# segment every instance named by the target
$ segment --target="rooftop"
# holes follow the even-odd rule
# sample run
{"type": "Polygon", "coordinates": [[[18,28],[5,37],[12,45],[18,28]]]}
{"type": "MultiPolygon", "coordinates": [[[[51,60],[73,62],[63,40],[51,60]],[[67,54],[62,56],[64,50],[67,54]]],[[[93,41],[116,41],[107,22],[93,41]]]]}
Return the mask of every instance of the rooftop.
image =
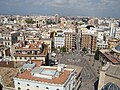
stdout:
{"type": "Polygon", "coordinates": [[[36,42],[32,43],[25,45],[22,43],[16,43],[15,46],[15,51],[18,51],[14,53],[14,56],[35,56],[33,55],[37,56],[42,55],[46,55],[48,51],[48,45],[45,44],[40,42],[36,42]],[[22,53],[24,52],[18,52],[21,51],[40,51],[40,53],[34,54],[27,52],[22,53]]]}
{"type": "Polygon", "coordinates": [[[39,41],[40,42],[28,43],[25,45],[22,43],[16,43],[15,45],[17,50],[22,49],[27,50],[31,49],[32,51],[32,49],[36,50],[40,49],[42,43],[39,41]]]}
{"type": "Polygon", "coordinates": [[[17,75],[18,71],[18,69],[16,68],[2,67],[0,67],[0,74],[2,78],[3,84],[8,87],[14,87],[13,84],[13,77],[17,75]]]}
{"type": "Polygon", "coordinates": [[[74,69],[69,69],[65,68],[63,72],[59,73],[58,72],[58,67],[52,67],[46,66],[43,66],[39,67],[35,67],[35,68],[31,70],[30,68],[30,70],[26,70],[22,73],[17,76],[16,78],[29,80],[41,82],[55,84],[64,84],[65,82],[68,78],[73,70],[74,69]]]}
{"type": "Polygon", "coordinates": [[[24,69],[32,69],[32,68],[41,66],[43,62],[42,60],[29,60],[25,62],[22,67],[24,69]]]}
{"type": "Polygon", "coordinates": [[[108,60],[114,64],[119,63],[120,63],[119,58],[118,60],[115,56],[114,58],[114,54],[113,56],[108,50],[100,50],[100,51],[108,60]]]}
{"type": "Polygon", "coordinates": [[[112,76],[120,79],[120,65],[109,65],[109,66],[106,71],[106,75],[112,76]]]}
{"type": "Polygon", "coordinates": [[[108,41],[111,42],[119,42],[119,40],[115,38],[109,38],[108,41]]]}

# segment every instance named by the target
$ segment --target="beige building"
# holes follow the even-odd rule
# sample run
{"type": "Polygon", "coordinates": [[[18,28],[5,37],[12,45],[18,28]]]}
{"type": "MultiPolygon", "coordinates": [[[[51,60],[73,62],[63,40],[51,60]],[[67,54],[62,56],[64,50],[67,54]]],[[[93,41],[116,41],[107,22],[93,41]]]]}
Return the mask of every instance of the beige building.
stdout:
{"type": "Polygon", "coordinates": [[[13,55],[12,56],[14,61],[26,61],[30,59],[41,60],[43,60],[43,63],[46,64],[48,63],[48,45],[45,44],[40,41],[32,42],[30,43],[26,41],[24,42],[20,42],[13,45],[13,55]]]}
{"type": "Polygon", "coordinates": [[[120,40],[119,40],[115,38],[109,38],[108,41],[108,48],[112,48],[115,47],[120,40]]]}
{"type": "Polygon", "coordinates": [[[89,52],[93,53],[93,51],[94,53],[96,49],[97,37],[89,33],[82,33],[81,47],[81,49],[86,48],[88,51],[89,52]]]}
{"type": "Polygon", "coordinates": [[[64,32],[65,36],[64,35],[65,41],[65,46],[68,51],[70,50],[74,50],[76,47],[76,36],[75,32],[64,32]]]}
{"type": "Polygon", "coordinates": [[[113,86],[111,85],[111,86],[107,84],[111,84],[109,83],[116,85],[116,86],[114,89],[112,89],[113,90],[120,90],[120,89],[118,86],[120,86],[120,69],[120,65],[113,65],[109,63],[107,63],[102,69],[100,72],[99,82],[98,89],[99,90],[111,90],[109,87],[113,86]],[[115,89],[117,86],[119,89],[115,89]]]}
{"type": "Polygon", "coordinates": [[[98,19],[96,18],[92,18],[94,19],[90,19],[88,22],[89,25],[92,25],[97,26],[98,24],[98,19]]]}

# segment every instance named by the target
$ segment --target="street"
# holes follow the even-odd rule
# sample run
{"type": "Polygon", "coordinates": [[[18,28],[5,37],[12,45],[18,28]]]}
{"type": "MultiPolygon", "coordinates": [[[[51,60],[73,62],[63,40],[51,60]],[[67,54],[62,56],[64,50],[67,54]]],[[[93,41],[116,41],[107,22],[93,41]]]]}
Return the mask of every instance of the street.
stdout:
{"type": "Polygon", "coordinates": [[[83,67],[81,74],[82,80],[82,82],[80,90],[96,90],[94,88],[94,84],[98,77],[97,73],[96,72],[98,71],[94,71],[98,69],[93,69],[97,67],[96,65],[96,67],[92,66],[91,62],[93,62],[91,61],[93,60],[89,61],[89,57],[87,56],[82,56],[80,53],[76,52],[71,52],[69,53],[62,53],[56,54],[58,55],[54,58],[58,60],[58,63],[70,65],[68,64],[73,65],[74,65],[78,66],[83,67]]]}

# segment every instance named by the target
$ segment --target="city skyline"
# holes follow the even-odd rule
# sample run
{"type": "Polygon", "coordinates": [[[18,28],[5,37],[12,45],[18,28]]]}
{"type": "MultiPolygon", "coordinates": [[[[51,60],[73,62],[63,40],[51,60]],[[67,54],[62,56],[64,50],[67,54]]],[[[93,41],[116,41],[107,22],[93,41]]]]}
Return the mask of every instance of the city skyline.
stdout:
{"type": "Polygon", "coordinates": [[[15,15],[13,14],[28,15],[52,15],[56,14],[56,13],[60,15],[75,16],[89,16],[106,17],[119,17],[120,15],[119,10],[120,6],[119,5],[120,1],[118,0],[87,0],[75,0],[77,1],[71,0],[34,0],[36,1],[32,0],[0,0],[0,6],[1,6],[0,10],[0,14],[10,14],[15,15]]]}

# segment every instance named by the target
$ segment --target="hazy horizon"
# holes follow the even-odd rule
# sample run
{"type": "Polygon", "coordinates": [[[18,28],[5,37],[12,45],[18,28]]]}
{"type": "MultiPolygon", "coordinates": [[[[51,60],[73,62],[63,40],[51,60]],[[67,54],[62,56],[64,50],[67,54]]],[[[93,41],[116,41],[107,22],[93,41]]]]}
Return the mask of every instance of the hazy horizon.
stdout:
{"type": "Polygon", "coordinates": [[[120,12],[119,14],[120,5],[119,7],[120,0],[0,0],[0,6],[1,6],[0,10],[0,14],[18,15],[51,15],[58,14],[62,16],[87,16],[104,17],[120,17],[120,12]]]}

